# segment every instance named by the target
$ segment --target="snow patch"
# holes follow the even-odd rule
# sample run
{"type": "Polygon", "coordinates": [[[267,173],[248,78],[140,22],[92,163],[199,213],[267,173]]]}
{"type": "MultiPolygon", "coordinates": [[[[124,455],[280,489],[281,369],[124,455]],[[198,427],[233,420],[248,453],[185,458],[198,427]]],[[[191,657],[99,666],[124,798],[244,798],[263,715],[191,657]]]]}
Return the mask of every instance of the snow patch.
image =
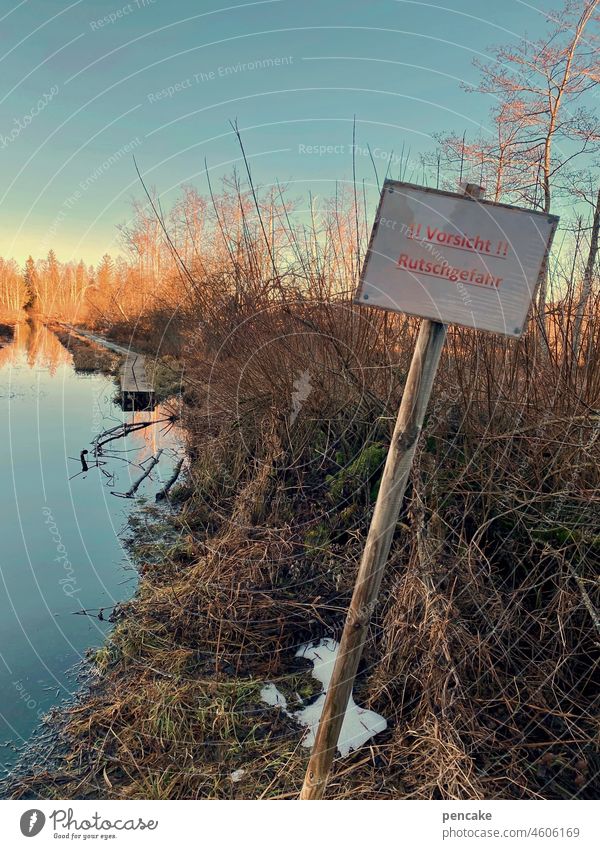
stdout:
{"type": "MultiPolygon", "coordinates": [[[[313,662],[312,676],[323,684],[323,692],[313,703],[296,712],[287,711],[287,701],[274,684],[268,683],[261,691],[261,699],[269,705],[282,707],[283,711],[307,728],[301,744],[306,747],[313,746],[339,647],[338,642],[331,638],[324,638],[316,645],[309,643],[300,647],[295,656],[307,658],[313,662]]],[[[351,694],[337,745],[340,755],[344,756],[363,745],[376,734],[381,732],[387,728],[387,720],[374,712],[356,706],[351,694]]]]}
{"type": "Polygon", "coordinates": [[[262,701],[271,706],[280,707],[287,713],[287,702],[285,697],[280,692],[274,684],[268,682],[261,690],[260,695],[262,701]]]}

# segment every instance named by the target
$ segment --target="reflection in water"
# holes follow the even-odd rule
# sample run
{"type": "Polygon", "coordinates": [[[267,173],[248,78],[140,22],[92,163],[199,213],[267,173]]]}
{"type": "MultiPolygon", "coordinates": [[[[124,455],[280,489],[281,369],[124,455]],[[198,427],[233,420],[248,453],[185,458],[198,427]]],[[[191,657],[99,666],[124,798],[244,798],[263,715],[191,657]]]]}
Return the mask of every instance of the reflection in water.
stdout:
{"type": "MultiPolygon", "coordinates": [[[[180,455],[181,435],[166,421],[169,411],[161,407],[151,412],[126,413],[113,402],[117,390],[112,379],[98,374],[77,375],[70,354],[44,325],[33,323],[18,325],[14,341],[0,350],[0,465],[5,473],[0,491],[0,510],[6,528],[0,553],[0,746],[6,741],[25,744],[49,708],[71,698],[77,685],[69,671],[85,657],[87,649],[103,644],[111,610],[135,591],[136,573],[124,571],[129,559],[123,540],[135,501],[112,496],[111,491],[127,492],[149,460],[161,450],[160,460],[136,493],[151,500],[170,477],[180,455]],[[93,438],[110,428],[143,421],[151,424],[118,440],[104,458],[106,475],[92,467],[93,438]],[[82,473],[81,453],[87,450],[88,472],[82,473]],[[73,615],[85,611],[106,611],[102,616],[73,615]]],[[[10,768],[17,754],[9,747],[0,749],[0,767],[10,768]]]]}
{"type": "Polygon", "coordinates": [[[45,325],[33,320],[16,324],[14,341],[0,350],[0,368],[6,365],[15,364],[23,355],[29,367],[33,369],[36,365],[48,369],[50,374],[54,375],[60,365],[72,363],[72,357],[68,350],[62,345],[54,333],[50,332],[45,325]]]}

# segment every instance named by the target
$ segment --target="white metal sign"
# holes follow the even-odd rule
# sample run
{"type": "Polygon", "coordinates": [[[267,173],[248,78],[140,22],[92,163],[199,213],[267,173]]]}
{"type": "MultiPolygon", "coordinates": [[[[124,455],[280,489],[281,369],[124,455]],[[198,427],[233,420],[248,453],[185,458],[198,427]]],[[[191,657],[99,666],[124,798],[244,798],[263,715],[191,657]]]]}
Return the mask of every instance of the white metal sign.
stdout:
{"type": "Polygon", "coordinates": [[[395,181],[385,181],[356,299],[357,303],[420,316],[447,324],[457,324],[517,337],[523,332],[529,307],[535,291],[545,255],[550,248],[558,217],[395,181]]]}

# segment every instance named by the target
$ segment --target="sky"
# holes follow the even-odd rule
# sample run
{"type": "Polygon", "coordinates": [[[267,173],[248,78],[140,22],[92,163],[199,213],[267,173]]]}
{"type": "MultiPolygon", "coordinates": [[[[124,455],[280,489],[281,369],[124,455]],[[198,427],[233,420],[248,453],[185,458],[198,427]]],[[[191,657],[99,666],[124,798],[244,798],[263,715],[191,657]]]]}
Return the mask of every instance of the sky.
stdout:
{"type": "Polygon", "coordinates": [[[256,184],[285,183],[294,197],[329,196],[337,183],[352,180],[352,134],[355,115],[357,177],[376,185],[368,145],[381,178],[391,160],[390,176],[396,176],[401,150],[409,161],[406,176],[419,183],[419,154],[434,148],[434,134],[451,130],[475,134],[488,128],[489,97],[465,92],[460,83],[478,82],[473,58],[485,59],[491,45],[511,43],[523,36],[537,37],[545,27],[544,14],[557,5],[549,0],[486,2],[479,0],[445,0],[445,5],[407,0],[258,0],[249,3],[229,0],[0,0],[0,255],[23,262],[27,255],[44,256],[52,246],[60,259],[96,262],[103,253],[119,253],[117,225],[129,221],[132,199],[144,195],[132,160],[134,155],[146,183],[157,190],[166,208],[184,183],[206,192],[205,161],[215,182],[243,165],[230,122],[237,120],[256,184]]]}

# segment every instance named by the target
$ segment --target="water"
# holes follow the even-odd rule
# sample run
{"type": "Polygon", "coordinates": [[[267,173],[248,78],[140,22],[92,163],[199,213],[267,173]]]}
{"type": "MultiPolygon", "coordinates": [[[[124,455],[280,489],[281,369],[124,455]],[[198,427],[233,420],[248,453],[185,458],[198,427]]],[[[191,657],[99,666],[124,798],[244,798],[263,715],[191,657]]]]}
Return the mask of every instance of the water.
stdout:
{"type": "Polygon", "coordinates": [[[90,647],[101,646],[111,625],[107,620],[73,613],[83,608],[108,617],[114,605],[132,596],[137,580],[123,544],[128,515],[136,508],[135,500],[116,497],[111,491],[125,492],[142,473],[138,463],[163,447],[160,462],[136,493],[152,501],[162,482],[170,477],[179,449],[179,433],[159,422],[106,446],[105,466],[92,468],[91,442],[98,433],[123,422],[163,419],[165,412],[125,413],[114,403],[115,384],[104,375],[79,375],[74,371],[71,355],[45,326],[19,325],[14,343],[0,350],[0,467],[3,476],[0,491],[1,540],[0,549],[0,745],[0,766],[7,769],[16,761],[15,747],[22,747],[39,725],[41,717],[52,707],[71,698],[78,685],[72,670],[90,647]],[[80,454],[87,447],[89,472],[81,474],[80,454]]]}

